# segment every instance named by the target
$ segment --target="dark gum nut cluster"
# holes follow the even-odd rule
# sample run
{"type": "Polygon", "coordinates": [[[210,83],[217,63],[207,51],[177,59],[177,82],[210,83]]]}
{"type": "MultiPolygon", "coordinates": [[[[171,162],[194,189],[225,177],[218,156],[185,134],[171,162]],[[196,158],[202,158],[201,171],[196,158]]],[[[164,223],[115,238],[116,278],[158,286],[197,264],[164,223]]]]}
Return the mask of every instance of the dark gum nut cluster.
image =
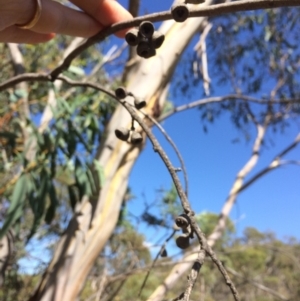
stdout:
{"type": "Polygon", "coordinates": [[[127,98],[125,97],[129,94],[128,93],[124,87],[120,87],[115,90],[115,94],[117,98],[122,99],[127,98]]]}
{"type": "Polygon", "coordinates": [[[124,99],[128,96],[132,96],[134,98],[134,102],[135,108],[139,110],[146,106],[146,101],[142,99],[143,100],[135,98],[132,93],[128,92],[127,91],[124,87],[118,87],[115,91],[115,96],[120,99],[124,99]]]}
{"type": "Polygon", "coordinates": [[[135,107],[139,110],[146,106],[146,101],[144,100],[135,99],[134,102],[135,107]]]}
{"type": "Polygon", "coordinates": [[[181,249],[185,249],[189,247],[190,243],[189,244],[189,239],[188,237],[180,236],[176,239],[176,245],[181,249]]]}
{"type": "Polygon", "coordinates": [[[129,137],[130,137],[130,141],[133,145],[137,145],[141,143],[143,140],[142,136],[140,133],[136,132],[133,131],[131,134],[131,138],[130,135],[130,130],[124,127],[120,127],[116,129],[115,132],[116,137],[122,141],[128,141],[129,137]]]}
{"type": "Polygon", "coordinates": [[[179,4],[177,5],[176,5],[171,8],[171,12],[173,19],[177,22],[182,22],[186,21],[189,16],[189,10],[186,4],[179,4]]]}
{"type": "Polygon", "coordinates": [[[141,143],[143,140],[142,135],[138,132],[132,132],[131,138],[131,142],[133,145],[137,145],[141,143]]]}
{"type": "Polygon", "coordinates": [[[149,21],[145,21],[140,24],[139,29],[140,34],[146,38],[150,38],[152,37],[155,30],[153,23],[149,21]]]}
{"type": "Polygon", "coordinates": [[[115,134],[117,138],[123,141],[127,141],[128,140],[130,135],[130,131],[128,129],[124,127],[120,127],[115,130],[115,134]]]}
{"type": "Polygon", "coordinates": [[[145,58],[149,58],[156,55],[156,50],[163,44],[164,40],[164,35],[156,31],[151,21],[145,21],[140,24],[139,28],[134,28],[128,31],[125,36],[125,39],[130,46],[137,46],[137,54],[141,57],[145,58]]]}

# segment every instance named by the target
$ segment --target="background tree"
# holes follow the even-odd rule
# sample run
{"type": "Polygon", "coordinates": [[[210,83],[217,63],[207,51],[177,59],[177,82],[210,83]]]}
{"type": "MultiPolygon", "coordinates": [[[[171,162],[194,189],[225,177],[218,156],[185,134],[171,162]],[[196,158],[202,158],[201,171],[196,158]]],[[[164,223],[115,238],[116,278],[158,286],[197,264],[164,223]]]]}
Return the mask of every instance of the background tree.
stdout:
{"type": "MultiPolygon", "coordinates": [[[[93,298],[112,300],[121,294],[122,298],[133,298],[121,291],[126,282],[139,283],[139,278],[126,278],[126,268],[147,267],[150,256],[141,236],[130,227],[116,226],[125,209],[129,173],[143,146],[120,141],[115,136],[115,129],[120,127],[131,128],[145,136],[145,132],[133,121],[129,106],[117,105],[113,91],[122,84],[136,99],[145,100],[148,106],[137,115],[145,119],[141,126],[151,125],[185,109],[200,107],[203,130],[220,115],[228,111],[234,124],[247,137],[255,132],[251,156],[237,175],[214,229],[208,236],[208,244],[212,247],[223,234],[229,213],[239,194],[258,179],[282,165],[299,162],[295,160],[284,161],[284,156],[298,145],[300,139],[299,135],[279,152],[266,168],[251,174],[260,157],[260,152],[271,129],[282,130],[299,115],[299,58],[297,24],[299,8],[284,8],[253,12],[246,12],[252,10],[299,5],[298,1],[257,1],[249,2],[239,1],[216,4],[211,1],[191,7],[190,18],[183,23],[174,22],[170,13],[150,15],[110,27],[87,41],[60,36],[47,44],[35,46],[7,44],[1,46],[2,59],[1,108],[1,210],[4,217],[1,234],[8,247],[11,243],[8,230],[14,227],[13,237],[22,242],[30,240],[35,233],[46,233],[45,240],[52,236],[59,238],[50,263],[41,276],[36,289],[30,300],[75,300],[83,288],[85,279],[91,273],[88,283],[98,289],[90,296],[88,284],[82,292],[93,298]],[[147,60],[138,57],[131,48],[127,60],[124,45],[103,55],[106,42],[98,43],[119,29],[137,26],[144,20],[163,21],[158,30],[165,35],[165,40],[155,56],[147,60]],[[193,94],[196,87],[203,86],[203,93],[216,95],[218,86],[223,84],[222,95],[212,96],[178,107],[166,101],[170,82],[176,87],[171,93],[181,93],[186,97],[193,94]],[[193,51],[187,46],[200,31],[200,38],[193,51]],[[117,271],[124,278],[113,281],[108,275],[117,271]],[[106,65],[116,59],[123,60],[120,66],[106,65]],[[213,72],[207,73],[211,65],[213,72]]],[[[172,289],[198,256],[193,245],[184,253],[180,265],[175,265],[168,276],[165,268],[158,275],[165,278],[163,286],[158,286],[161,282],[150,278],[152,290],[141,292],[142,299],[161,300],[168,291],[175,297],[185,290],[184,286],[172,289]]],[[[173,219],[182,212],[163,198],[167,209],[158,216],[147,209],[141,217],[150,224],[171,230],[173,219]]],[[[200,285],[204,298],[216,300],[228,292],[222,287],[213,290],[215,279],[205,280],[205,270],[200,285]]],[[[260,272],[267,260],[264,252],[248,249],[241,261],[257,263],[252,269],[260,272]]],[[[282,286],[276,296],[297,296],[293,288],[282,286]]],[[[236,265],[232,275],[243,279],[243,263],[236,265]]],[[[12,254],[10,247],[6,249],[2,275],[12,254]]],[[[129,6],[134,16],[138,10],[136,1],[130,1],[129,6]]],[[[254,290],[252,295],[247,293],[248,288],[243,291],[245,298],[258,298],[254,290]]],[[[262,281],[250,279],[249,284],[262,281]]]]}

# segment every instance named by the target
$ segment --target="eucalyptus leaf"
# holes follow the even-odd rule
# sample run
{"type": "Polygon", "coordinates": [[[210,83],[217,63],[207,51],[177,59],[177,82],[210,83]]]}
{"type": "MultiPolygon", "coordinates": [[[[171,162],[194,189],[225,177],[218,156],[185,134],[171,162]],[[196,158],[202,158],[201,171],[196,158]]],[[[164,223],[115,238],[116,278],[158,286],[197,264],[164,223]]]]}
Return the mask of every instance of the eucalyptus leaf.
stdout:
{"type": "Polygon", "coordinates": [[[70,185],[69,187],[68,185],[68,189],[70,204],[72,209],[74,210],[75,208],[76,202],[77,204],[78,199],[76,191],[76,189],[75,185],[70,185]]]}
{"type": "Polygon", "coordinates": [[[90,168],[88,167],[86,172],[89,182],[91,188],[92,194],[96,194],[97,192],[97,187],[95,179],[92,172],[90,168]]]}
{"type": "Polygon", "coordinates": [[[84,69],[73,65],[72,65],[68,68],[68,72],[69,71],[77,75],[81,75],[81,76],[85,75],[85,73],[84,69]]]}
{"type": "Polygon", "coordinates": [[[36,232],[36,231],[40,224],[45,211],[46,197],[48,191],[49,183],[50,178],[48,172],[44,169],[43,168],[40,174],[40,178],[39,185],[37,193],[32,196],[32,201],[34,202],[34,206],[32,206],[34,217],[33,223],[29,234],[27,238],[27,242],[29,241],[36,232]]]}
{"type": "Polygon", "coordinates": [[[56,191],[54,186],[50,178],[49,181],[49,191],[50,205],[47,210],[46,213],[45,218],[45,222],[48,224],[50,224],[54,218],[56,209],[59,203],[56,195],[56,191]]]}
{"type": "Polygon", "coordinates": [[[28,180],[25,174],[21,174],[16,184],[15,185],[13,193],[11,198],[11,202],[8,210],[2,227],[0,231],[0,239],[4,236],[13,224],[21,217],[23,213],[24,203],[26,198],[27,188],[27,182],[28,180]]]}

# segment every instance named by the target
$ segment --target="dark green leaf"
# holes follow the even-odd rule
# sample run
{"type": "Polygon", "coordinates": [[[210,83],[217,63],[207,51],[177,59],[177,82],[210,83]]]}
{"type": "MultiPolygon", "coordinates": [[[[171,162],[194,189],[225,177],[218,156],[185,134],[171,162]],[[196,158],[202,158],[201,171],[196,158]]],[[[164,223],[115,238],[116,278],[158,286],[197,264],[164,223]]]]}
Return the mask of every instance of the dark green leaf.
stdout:
{"type": "Polygon", "coordinates": [[[48,224],[50,224],[52,221],[55,215],[56,208],[58,205],[58,200],[56,194],[55,188],[50,178],[49,189],[49,191],[50,205],[47,210],[45,217],[45,222],[48,224]]]}
{"type": "Polygon", "coordinates": [[[76,191],[76,189],[75,185],[70,185],[72,186],[68,186],[68,190],[70,201],[71,208],[74,210],[75,208],[76,202],[77,204],[78,199],[76,191]]]}
{"type": "Polygon", "coordinates": [[[45,211],[46,196],[48,191],[49,182],[50,178],[48,172],[44,169],[42,169],[40,176],[39,184],[37,193],[30,196],[28,196],[32,199],[30,201],[34,216],[34,220],[29,234],[27,238],[27,243],[30,239],[35,233],[37,229],[40,224],[45,211]]]}
{"type": "Polygon", "coordinates": [[[14,188],[13,194],[12,194],[10,206],[7,212],[5,220],[2,228],[0,231],[0,239],[4,236],[11,226],[22,216],[23,212],[24,203],[27,191],[27,178],[25,174],[22,174],[18,180],[14,188]]]}

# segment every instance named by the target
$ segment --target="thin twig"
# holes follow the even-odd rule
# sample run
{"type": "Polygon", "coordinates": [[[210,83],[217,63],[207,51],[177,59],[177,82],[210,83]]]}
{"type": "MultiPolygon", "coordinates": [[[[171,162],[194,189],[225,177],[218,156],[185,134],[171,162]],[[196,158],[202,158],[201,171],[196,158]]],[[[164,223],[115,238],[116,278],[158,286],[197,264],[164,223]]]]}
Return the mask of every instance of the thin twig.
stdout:
{"type": "MultiPolygon", "coordinates": [[[[116,23],[106,28],[92,37],[82,41],[79,46],[67,55],[64,59],[62,63],[55,68],[48,74],[42,74],[30,73],[8,79],[4,83],[0,84],[0,91],[1,91],[15,84],[25,81],[46,81],[55,79],[65,70],[69,67],[72,61],[84,51],[91,46],[102,41],[107,37],[121,30],[137,26],[142,22],[147,20],[148,21],[157,22],[174,19],[169,11],[154,13],[122,22],[116,23]]],[[[244,1],[239,1],[213,5],[206,7],[199,7],[191,9],[189,17],[197,17],[206,16],[208,17],[226,14],[234,12],[264,9],[270,9],[282,7],[287,7],[300,6],[299,0],[242,0],[244,1]]]]}
{"type": "Polygon", "coordinates": [[[25,73],[25,74],[14,76],[16,77],[11,77],[11,78],[5,81],[0,84],[0,92],[6,90],[6,89],[15,85],[22,82],[34,81],[35,82],[45,82],[50,81],[52,80],[50,75],[46,74],[32,73],[25,73]]]}
{"type": "MultiPolygon", "coordinates": [[[[159,122],[169,117],[175,113],[181,112],[190,109],[203,105],[209,104],[210,103],[214,103],[227,101],[238,100],[247,101],[260,104],[269,104],[270,100],[266,99],[261,99],[249,96],[242,95],[236,94],[230,94],[225,96],[219,97],[211,97],[202,99],[183,105],[174,108],[168,112],[160,116],[159,121],[159,122]]],[[[280,100],[275,100],[271,103],[278,103],[282,104],[287,103],[300,103],[300,99],[284,99],[280,100]]]]}
{"type": "Polygon", "coordinates": [[[153,134],[150,129],[145,123],[138,115],[129,103],[125,102],[121,102],[122,104],[127,110],[132,117],[138,122],[141,127],[145,132],[151,142],[153,146],[154,151],[158,153],[168,170],[172,178],[178,194],[179,195],[184,212],[188,215],[191,221],[191,225],[198,239],[201,246],[207,253],[218,268],[222,275],[226,283],[229,287],[232,293],[235,300],[238,301],[240,300],[235,286],[231,280],[223,265],[216,255],[212,250],[208,244],[204,234],[199,227],[194,217],[194,214],[191,208],[188,200],[181,185],[180,181],[177,175],[176,170],[169,159],[167,155],[153,134]]]}
{"type": "Polygon", "coordinates": [[[119,100],[114,94],[113,92],[106,89],[96,84],[87,82],[82,83],[77,81],[73,81],[68,79],[64,77],[59,78],[75,86],[90,87],[106,93],[121,104],[128,112],[131,116],[141,127],[144,131],[151,142],[153,146],[154,151],[158,153],[168,170],[172,178],[179,197],[184,211],[189,217],[191,222],[191,226],[195,233],[198,239],[201,246],[210,257],[215,264],[218,268],[222,275],[226,283],[229,287],[232,293],[235,300],[238,301],[240,300],[236,289],[234,284],[231,280],[223,265],[216,255],[207,243],[207,241],[204,234],[199,227],[194,217],[194,213],[191,208],[189,202],[177,175],[176,168],[172,164],[169,158],[150,129],[135,110],[128,102],[119,100]]]}
{"type": "Polygon", "coordinates": [[[184,293],[182,294],[177,298],[172,301],[188,301],[190,300],[190,296],[192,292],[192,290],[198,277],[200,270],[204,262],[205,258],[205,251],[201,249],[200,249],[197,260],[195,261],[193,265],[190,273],[188,276],[188,284],[186,289],[184,293]]]}
{"type": "Polygon", "coordinates": [[[276,156],[269,165],[254,175],[239,188],[236,192],[236,193],[240,193],[248,187],[254,182],[270,171],[280,167],[281,166],[289,164],[299,164],[299,161],[291,160],[284,161],[280,160],[281,158],[297,146],[300,142],[300,134],[298,134],[294,141],[276,156]]]}
{"type": "MultiPolygon", "coordinates": [[[[173,19],[170,11],[155,13],[134,18],[134,19],[116,23],[98,33],[92,37],[86,40],[65,59],[64,62],[54,69],[50,74],[53,79],[57,77],[64,70],[70,66],[71,62],[86,49],[91,46],[102,41],[107,37],[121,30],[137,26],[142,22],[147,20],[154,22],[169,20],[173,19]]],[[[190,10],[190,14],[189,17],[208,17],[221,15],[234,12],[264,9],[270,9],[279,7],[298,6],[300,5],[298,0],[245,0],[243,1],[239,1],[214,5],[206,7],[198,7],[190,10]]]]}
{"type": "Polygon", "coordinates": [[[170,143],[179,159],[182,171],[183,171],[185,186],[185,192],[188,197],[188,178],[185,164],[182,156],[176,145],[171,138],[160,124],[150,115],[142,111],[140,111],[141,113],[149,119],[150,119],[152,123],[154,123],[165,137],[169,143],[170,143]]]}
{"type": "Polygon", "coordinates": [[[147,272],[146,276],[145,277],[139,292],[138,297],[140,297],[143,290],[147,281],[151,271],[156,263],[159,257],[165,249],[166,245],[175,234],[176,233],[176,229],[175,231],[173,231],[171,235],[166,239],[164,243],[161,247],[154,260],[153,261],[151,266],[147,272]]]}
{"type": "Polygon", "coordinates": [[[209,96],[210,92],[209,86],[211,81],[209,76],[208,69],[208,64],[206,46],[206,39],[209,32],[213,26],[212,23],[207,23],[201,34],[199,41],[194,47],[194,51],[196,51],[199,58],[201,57],[202,65],[203,89],[204,87],[205,94],[209,96]]]}

